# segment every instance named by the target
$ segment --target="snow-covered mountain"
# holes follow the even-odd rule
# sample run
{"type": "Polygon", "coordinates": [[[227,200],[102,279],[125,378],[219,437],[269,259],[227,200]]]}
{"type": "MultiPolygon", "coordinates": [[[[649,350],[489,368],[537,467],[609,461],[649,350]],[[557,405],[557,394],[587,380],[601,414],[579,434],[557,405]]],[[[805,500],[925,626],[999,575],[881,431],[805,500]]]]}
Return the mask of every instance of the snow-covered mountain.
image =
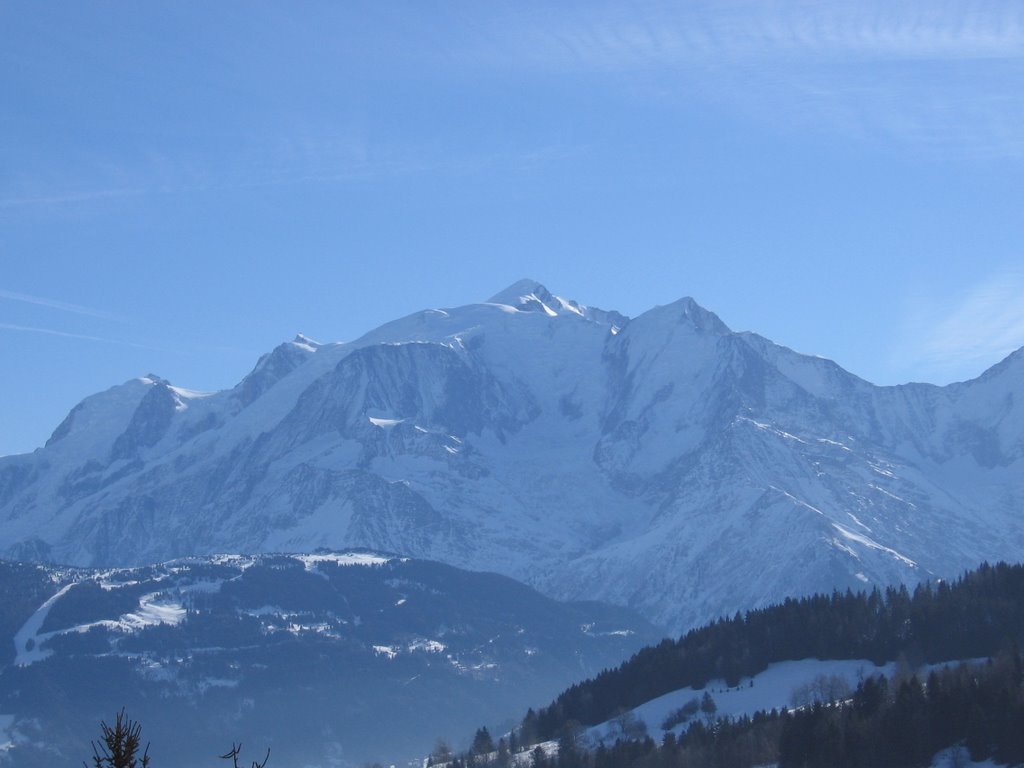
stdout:
{"type": "Polygon", "coordinates": [[[535,281],[520,281],[482,304],[424,311],[387,324],[350,343],[319,344],[301,336],[267,353],[235,388],[210,394],[182,389],[151,374],[89,397],[72,411],[44,447],[31,454],[0,459],[0,552],[9,557],[92,565],[127,565],[215,551],[308,551],[316,547],[368,547],[508,574],[559,598],[592,598],[637,606],[652,621],[677,629],[790,595],[954,574],[985,559],[1017,559],[1024,546],[1024,351],[1018,351],[973,381],[941,387],[919,384],[877,388],[824,359],[802,355],[754,334],[735,332],[689,297],[631,318],[555,296],[535,281]]]}
{"type": "Polygon", "coordinates": [[[128,569],[86,570],[0,562],[0,764],[28,768],[82,762],[103,718],[109,722],[122,707],[143,724],[155,764],[205,766],[240,740],[247,747],[242,756],[260,759],[268,746],[279,765],[350,766],[373,760],[405,760],[423,755],[440,735],[456,740],[483,721],[501,722],[584,676],[616,663],[658,637],[652,627],[630,610],[600,604],[559,603],[509,578],[370,552],[318,552],[304,555],[212,556],[128,569]]]}

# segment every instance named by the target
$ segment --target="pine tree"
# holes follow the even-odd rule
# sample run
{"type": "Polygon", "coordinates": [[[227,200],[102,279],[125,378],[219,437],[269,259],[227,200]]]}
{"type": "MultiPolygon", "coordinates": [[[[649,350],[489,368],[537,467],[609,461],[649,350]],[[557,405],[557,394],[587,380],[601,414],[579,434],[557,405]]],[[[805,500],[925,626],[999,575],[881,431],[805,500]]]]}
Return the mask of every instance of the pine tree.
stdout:
{"type": "Polygon", "coordinates": [[[700,707],[705,719],[708,729],[713,727],[716,717],[718,707],[709,691],[705,691],[701,701],[700,707]]]}
{"type": "Polygon", "coordinates": [[[495,746],[492,738],[486,726],[477,729],[472,745],[471,750],[474,755],[484,755],[489,754],[495,751],[495,746]]]}
{"type": "Polygon", "coordinates": [[[150,761],[148,754],[149,745],[139,754],[141,739],[141,724],[125,717],[125,709],[116,714],[115,724],[112,728],[103,720],[100,725],[103,738],[100,743],[92,742],[94,755],[93,760],[95,768],[148,768],[150,761]]]}

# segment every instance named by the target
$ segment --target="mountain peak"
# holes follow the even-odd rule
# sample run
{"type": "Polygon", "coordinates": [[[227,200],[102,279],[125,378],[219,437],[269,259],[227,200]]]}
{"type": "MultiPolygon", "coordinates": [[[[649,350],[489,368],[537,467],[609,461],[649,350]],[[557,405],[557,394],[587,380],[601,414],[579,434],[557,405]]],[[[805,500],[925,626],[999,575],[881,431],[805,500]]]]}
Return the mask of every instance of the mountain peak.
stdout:
{"type": "Polygon", "coordinates": [[[487,303],[507,305],[526,312],[542,312],[550,317],[554,317],[567,311],[585,317],[584,308],[576,302],[553,295],[545,286],[534,280],[528,279],[523,279],[516,282],[491,298],[487,303]]]}
{"type": "Polygon", "coordinates": [[[713,312],[703,307],[692,297],[686,296],[668,305],[666,309],[674,313],[678,313],[680,320],[686,320],[693,324],[698,329],[722,335],[732,332],[725,323],[713,312]]]}
{"type": "Polygon", "coordinates": [[[722,336],[732,333],[727,325],[716,315],[703,307],[690,297],[684,297],[668,304],[656,306],[639,316],[635,322],[640,324],[634,328],[633,333],[656,336],[674,326],[681,325],[689,327],[697,331],[722,336]]]}
{"type": "Polygon", "coordinates": [[[501,304],[512,306],[518,306],[531,296],[535,296],[543,302],[544,297],[553,298],[553,296],[545,286],[537,281],[529,278],[524,278],[515,282],[488,299],[486,303],[501,304]]]}
{"type": "Polygon", "coordinates": [[[1024,346],[1010,353],[1001,360],[988,368],[974,381],[990,381],[1000,376],[1005,373],[1018,368],[1024,371],[1024,346]]]}
{"type": "Polygon", "coordinates": [[[291,342],[292,345],[296,345],[308,348],[309,351],[314,351],[322,345],[319,341],[314,340],[300,332],[294,338],[291,342]]]}
{"type": "Polygon", "coordinates": [[[533,279],[525,278],[514,283],[490,298],[486,303],[510,306],[522,312],[541,312],[550,317],[562,315],[576,315],[587,320],[608,326],[615,333],[628,322],[628,318],[620,313],[587,306],[576,301],[552,294],[544,285],[533,279]]]}

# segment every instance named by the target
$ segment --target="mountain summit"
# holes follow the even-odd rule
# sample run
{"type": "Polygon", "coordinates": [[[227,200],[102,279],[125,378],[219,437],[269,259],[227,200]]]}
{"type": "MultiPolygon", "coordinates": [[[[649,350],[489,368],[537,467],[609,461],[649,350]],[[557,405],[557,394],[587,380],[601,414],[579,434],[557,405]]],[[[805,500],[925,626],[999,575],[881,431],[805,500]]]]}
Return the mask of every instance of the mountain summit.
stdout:
{"type": "Polygon", "coordinates": [[[531,279],[521,279],[490,298],[487,303],[510,306],[520,311],[542,312],[552,317],[564,314],[573,314],[597,322],[613,326],[616,330],[627,322],[628,318],[618,313],[585,306],[573,300],[554,295],[543,285],[531,279]]]}
{"type": "Polygon", "coordinates": [[[301,335],[267,353],[235,388],[211,394],[191,392],[151,375],[91,396],[74,408],[44,447],[31,454],[0,458],[0,555],[96,566],[131,565],[217,551],[308,551],[318,547],[366,547],[505,573],[560,598],[595,598],[636,606],[650,619],[675,629],[796,594],[894,583],[956,573],[984,559],[1016,558],[1024,541],[1024,415],[1019,352],[975,380],[944,387],[917,384],[877,388],[825,359],[801,355],[752,333],[736,333],[691,298],[654,308],[632,319],[555,295],[535,280],[521,280],[480,304],[418,312],[377,328],[350,344],[319,344],[301,335]]]}
{"type": "Polygon", "coordinates": [[[546,300],[550,304],[556,304],[556,299],[545,286],[536,281],[529,278],[525,278],[517,281],[488,299],[487,303],[500,304],[517,307],[532,299],[542,301],[546,300]]]}

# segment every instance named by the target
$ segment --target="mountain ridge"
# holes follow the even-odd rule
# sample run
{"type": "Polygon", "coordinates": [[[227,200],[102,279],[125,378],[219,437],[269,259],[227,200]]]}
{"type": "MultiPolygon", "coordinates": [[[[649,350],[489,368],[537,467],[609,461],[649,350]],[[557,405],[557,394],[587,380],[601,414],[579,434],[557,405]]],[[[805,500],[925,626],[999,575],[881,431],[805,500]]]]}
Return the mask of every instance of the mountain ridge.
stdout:
{"type": "Polygon", "coordinates": [[[169,764],[200,765],[224,751],[226,738],[271,746],[277,759],[291,765],[358,765],[383,757],[413,759],[457,722],[466,729],[483,713],[494,720],[507,718],[513,701],[522,707],[585,674],[593,674],[660,636],[656,630],[630,610],[592,603],[558,603],[507,577],[366,550],[340,552],[229,554],[189,558],[125,569],[86,569],[0,561],[0,713],[0,763],[34,767],[77,760],[99,722],[123,707],[145,722],[146,732],[169,764]],[[444,701],[424,712],[423,701],[444,701]]]}
{"type": "Polygon", "coordinates": [[[636,605],[654,622],[681,629],[725,612],[816,590],[898,582],[956,573],[976,561],[1009,557],[1024,541],[1024,528],[1015,511],[1024,503],[1024,410],[1020,406],[1020,350],[972,381],[948,385],[874,386],[827,359],[803,355],[752,333],[735,331],[689,297],[629,317],[555,296],[537,281],[522,279],[480,304],[417,312],[373,329],[351,343],[319,344],[301,336],[266,353],[234,389],[200,394],[152,377],[138,378],[83,400],[37,452],[0,459],[0,554],[94,565],[123,565],[219,550],[260,551],[365,546],[502,572],[561,598],[595,598],[636,605]]]}

